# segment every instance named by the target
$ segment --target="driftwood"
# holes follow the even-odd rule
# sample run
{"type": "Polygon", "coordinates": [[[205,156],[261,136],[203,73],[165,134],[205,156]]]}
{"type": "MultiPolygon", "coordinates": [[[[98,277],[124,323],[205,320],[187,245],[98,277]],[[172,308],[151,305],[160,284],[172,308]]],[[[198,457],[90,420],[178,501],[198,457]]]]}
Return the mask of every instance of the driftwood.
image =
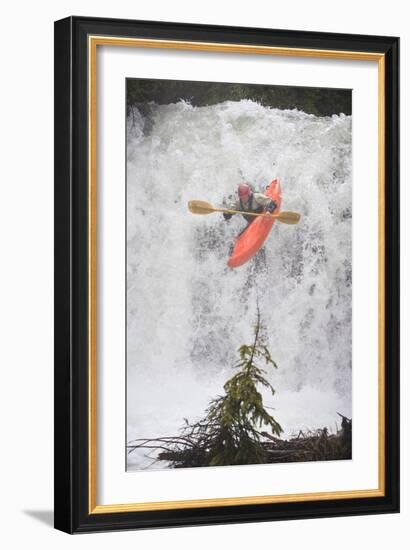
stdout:
{"type": "Polygon", "coordinates": [[[327,428],[319,429],[313,432],[299,432],[298,436],[288,440],[284,440],[272,436],[265,432],[261,433],[267,441],[262,443],[268,458],[268,463],[285,462],[299,462],[350,459],[352,446],[352,420],[340,414],[342,418],[341,429],[335,434],[329,434],[327,428]]]}
{"type": "MultiPolygon", "coordinates": [[[[340,414],[342,419],[340,428],[336,434],[332,434],[325,428],[304,432],[300,431],[298,435],[287,440],[276,437],[266,432],[260,432],[260,439],[264,452],[264,458],[263,463],[280,463],[352,459],[352,420],[340,414]]],[[[144,449],[158,451],[153,462],[166,461],[170,468],[197,467],[208,466],[207,454],[204,450],[203,441],[198,437],[198,433],[187,424],[185,433],[179,436],[134,440],[128,447],[129,454],[138,449],[144,449]]]]}

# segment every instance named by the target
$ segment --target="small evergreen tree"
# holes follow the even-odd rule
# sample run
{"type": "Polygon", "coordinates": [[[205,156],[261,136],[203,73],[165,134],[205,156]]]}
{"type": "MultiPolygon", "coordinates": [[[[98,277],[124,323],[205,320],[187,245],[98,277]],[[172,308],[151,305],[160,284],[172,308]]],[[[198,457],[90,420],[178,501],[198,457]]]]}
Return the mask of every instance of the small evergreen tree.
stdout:
{"type": "Polygon", "coordinates": [[[273,434],[279,436],[283,430],[280,425],[268,411],[264,405],[261,393],[258,389],[259,385],[269,389],[272,395],[276,394],[275,390],[265,376],[267,372],[260,366],[260,362],[267,366],[277,368],[265,343],[262,334],[263,328],[261,324],[259,308],[258,307],[254,341],[251,345],[242,345],[239,349],[239,358],[234,368],[239,370],[224,385],[225,394],[212,400],[206,412],[206,417],[198,424],[205,429],[207,448],[207,462],[209,466],[262,463],[266,462],[265,452],[261,442],[260,428],[267,426],[273,434]]]}

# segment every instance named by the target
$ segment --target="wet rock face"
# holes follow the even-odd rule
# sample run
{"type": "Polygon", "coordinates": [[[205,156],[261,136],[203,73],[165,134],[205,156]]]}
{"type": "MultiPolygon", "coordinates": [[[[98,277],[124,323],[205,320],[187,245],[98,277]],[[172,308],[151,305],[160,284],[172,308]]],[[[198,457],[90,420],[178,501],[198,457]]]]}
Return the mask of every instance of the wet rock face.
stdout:
{"type": "Polygon", "coordinates": [[[351,418],[351,169],[351,116],[318,117],[301,112],[272,109],[247,100],[204,107],[194,107],[184,102],[150,107],[148,132],[143,114],[134,111],[128,119],[127,153],[127,320],[128,430],[130,437],[174,433],[183,418],[201,415],[209,397],[218,393],[234,362],[238,346],[249,339],[257,298],[267,330],[268,345],[279,368],[275,376],[277,416],[286,433],[307,426],[324,426],[334,422],[336,410],[351,418]],[[187,211],[187,201],[201,198],[218,206],[227,201],[241,181],[248,180],[259,192],[276,176],[281,180],[283,198],[282,209],[300,212],[303,217],[297,227],[276,223],[260,254],[240,268],[233,270],[226,266],[231,244],[246,222],[236,215],[227,223],[220,214],[196,217],[187,211]],[[169,412],[164,426],[161,415],[164,405],[169,412]]]}

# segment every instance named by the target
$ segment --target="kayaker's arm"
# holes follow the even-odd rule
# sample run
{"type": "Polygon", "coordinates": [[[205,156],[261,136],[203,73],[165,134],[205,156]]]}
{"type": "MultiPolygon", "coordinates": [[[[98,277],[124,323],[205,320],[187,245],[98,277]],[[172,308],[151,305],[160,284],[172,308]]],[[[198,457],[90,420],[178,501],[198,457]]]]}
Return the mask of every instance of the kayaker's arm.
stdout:
{"type": "MultiPolygon", "coordinates": [[[[242,210],[240,205],[239,201],[235,201],[237,202],[232,202],[232,203],[226,206],[225,205],[223,206],[229,210],[238,210],[236,211],[242,210]]],[[[230,220],[235,214],[231,213],[223,213],[223,216],[226,221],[230,220]]]]}
{"type": "Polygon", "coordinates": [[[269,197],[261,193],[254,193],[253,197],[255,201],[258,205],[263,207],[266,212],[273,213],[277,207],[277,203],[269,197]]]}
{"type": "Polygon", "coordinates": [[[271,200],[271,203],[266,207],[266,211],[270,212],[268,213],[273,213],[277,207],[277,203],[273,200],[271,200]]]}

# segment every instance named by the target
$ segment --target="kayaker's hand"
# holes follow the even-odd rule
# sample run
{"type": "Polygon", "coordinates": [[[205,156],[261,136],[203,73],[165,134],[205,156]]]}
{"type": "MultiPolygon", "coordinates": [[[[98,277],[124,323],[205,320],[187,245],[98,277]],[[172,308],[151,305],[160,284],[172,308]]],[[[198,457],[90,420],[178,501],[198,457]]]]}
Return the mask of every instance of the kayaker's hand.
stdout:
{"type": "Polygon", "coordinates": [[[233,214],[229,213],[225,213],[224,211],[223,216],[226,221],[230,220],[233,214]]]}
{"type": "Polygon", "coordinates": [[[272,214],[275,210],[277,206],[277,204],[273,199],[266,209],[268,212],[272,214]]]}

